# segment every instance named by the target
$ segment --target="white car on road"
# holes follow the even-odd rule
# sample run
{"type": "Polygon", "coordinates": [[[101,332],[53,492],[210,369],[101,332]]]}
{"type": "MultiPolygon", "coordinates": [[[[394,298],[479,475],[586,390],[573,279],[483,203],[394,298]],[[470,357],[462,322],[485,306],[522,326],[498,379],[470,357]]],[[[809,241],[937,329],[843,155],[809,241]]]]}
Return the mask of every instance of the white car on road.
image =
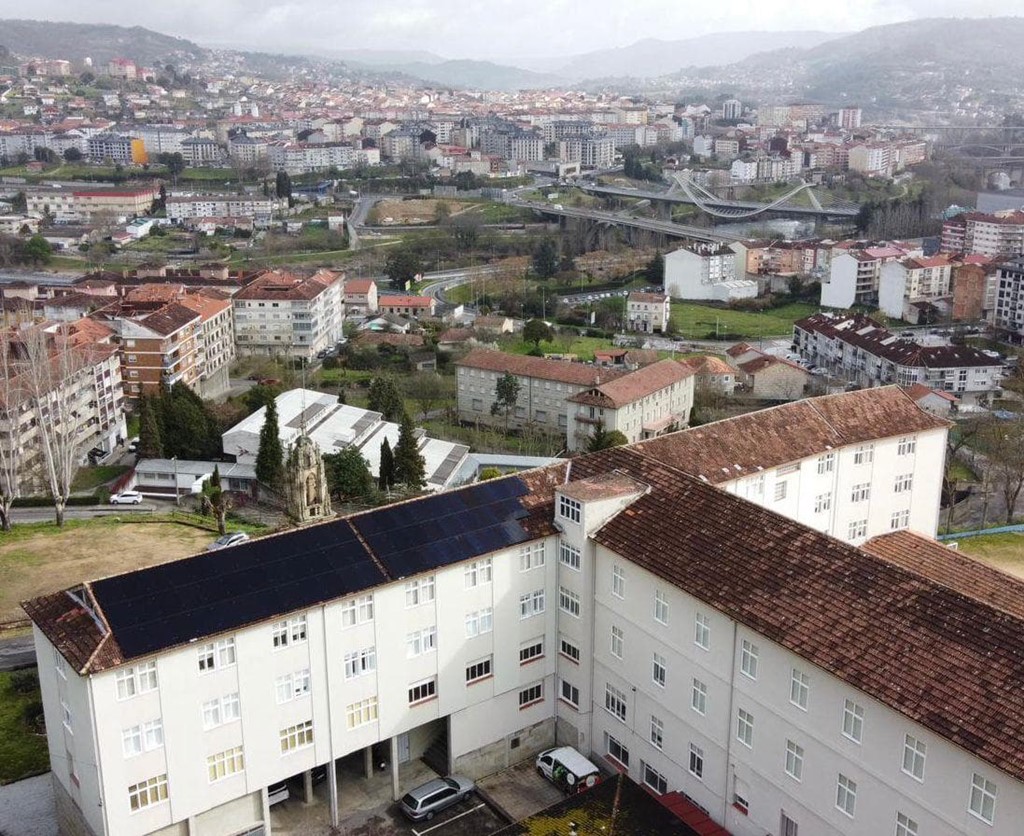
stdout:
{"type": "Polygon", "coordinates": [[[144,500],[140,492],[128,490],[118,493],[111,496],[109,502],[116,505],[123,504],[139,504],[144,500]]]}

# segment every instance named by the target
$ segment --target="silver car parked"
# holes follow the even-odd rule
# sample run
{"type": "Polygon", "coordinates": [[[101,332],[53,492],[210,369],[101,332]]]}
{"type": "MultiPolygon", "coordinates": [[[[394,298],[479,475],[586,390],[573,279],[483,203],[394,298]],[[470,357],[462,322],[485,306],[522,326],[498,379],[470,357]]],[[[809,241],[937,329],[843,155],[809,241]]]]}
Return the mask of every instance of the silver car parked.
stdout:
{"type": "Polygon", "coordinates": [[[445,778],[437,778],[420,785],[405,795],[399,802],[401,810],[406,817],[414,821],[429,820],[437,813],[459,802],[475,790],[474,781],[462,776],[450,776],[445,778]]]}

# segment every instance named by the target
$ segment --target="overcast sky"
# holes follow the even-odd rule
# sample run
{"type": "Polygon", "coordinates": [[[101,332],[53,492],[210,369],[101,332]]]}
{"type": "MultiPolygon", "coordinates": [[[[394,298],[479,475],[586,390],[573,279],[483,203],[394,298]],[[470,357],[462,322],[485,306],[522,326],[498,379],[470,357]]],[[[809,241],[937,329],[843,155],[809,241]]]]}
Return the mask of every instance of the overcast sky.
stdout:
{"type": "Polygon", "coordinates": [[[139,25],[208,45],[225,45],[272,51],[320,52],[326,49],[423,49],[446,57],[507,60],[518,54],[531,56],[566,55],[629,44],[643,38],[679,39],[719,31],[794,30],[854,31],[873,25],[923,17],[1012,15],[1022,13],[1022,0],[867,0],[823,3],[819,0],[722,0],[700,4],[678,0],[419,0],[170,0],[142,3],[117,0],[0,0],[0,17],[139,25]]]}

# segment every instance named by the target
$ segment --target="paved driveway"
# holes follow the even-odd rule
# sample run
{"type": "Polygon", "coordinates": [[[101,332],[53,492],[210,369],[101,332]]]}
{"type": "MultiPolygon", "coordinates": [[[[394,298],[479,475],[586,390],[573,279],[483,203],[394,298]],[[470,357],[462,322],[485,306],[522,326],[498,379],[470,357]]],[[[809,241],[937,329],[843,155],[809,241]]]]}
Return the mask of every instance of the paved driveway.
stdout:
{"type": "Polygon", "coordinates": [[[0,787],[0,836],[57,836],[58,831],[55,812],[51,773],[45,774],[0,787]]]}

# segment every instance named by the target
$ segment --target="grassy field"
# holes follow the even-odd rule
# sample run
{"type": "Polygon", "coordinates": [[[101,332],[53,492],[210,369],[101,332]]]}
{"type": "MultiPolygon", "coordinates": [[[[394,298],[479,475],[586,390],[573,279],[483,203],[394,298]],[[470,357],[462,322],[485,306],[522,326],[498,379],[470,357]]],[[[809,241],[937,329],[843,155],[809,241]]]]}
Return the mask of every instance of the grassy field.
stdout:
{"type": "Polygon", "coordinates": [[[102,577],[157,564],[200,552],[217,536],[214,532],[176,523],[122,523],[115,516],[89,520],[68,520],[62,531],[49,523],[16,525],[13,531],[0,535],[0,621],[17,620],[25,617],[19,601],[63,589],[78,581],[102,577]]]}
{"type": "Polygon", "coordinates": [[[73,492],[84,491],[91,491],[114,480],[129,470],[128,466],[112,465],[103,465],[95,467],[83,467],[76,473],[72,488],[73,492]]]}
{"type": "Polygon", "coordinates": [[[24,677],[26,672],[0,672],[0,786],[45,772],[49,769],[48,751],[46,737],[35,733],[27,724],[24,718],[26,707],[41,700],[37,684],[32,693],[18,693],[12,686],[12,678],[24,677]]]}
{"type": "Polygon", "coordinates": [[[791,335],[793,322],[818,311],[818,305],[793,303],[763,312],[750,312],[713,307],[687,302],[672,301],[672,320],[676,327],[678,334],[686,338],[704,338],[717,332],[721,334],[735,334],[745,338],[756,339],[761,337],[791,335]]]}
{"type": "Polygon", "coordinates": [[[959,541],[959,550],[983,562],[1019,578],[1024,578],[1024,534],[1012,532],[966,538],[959,541]]]}

